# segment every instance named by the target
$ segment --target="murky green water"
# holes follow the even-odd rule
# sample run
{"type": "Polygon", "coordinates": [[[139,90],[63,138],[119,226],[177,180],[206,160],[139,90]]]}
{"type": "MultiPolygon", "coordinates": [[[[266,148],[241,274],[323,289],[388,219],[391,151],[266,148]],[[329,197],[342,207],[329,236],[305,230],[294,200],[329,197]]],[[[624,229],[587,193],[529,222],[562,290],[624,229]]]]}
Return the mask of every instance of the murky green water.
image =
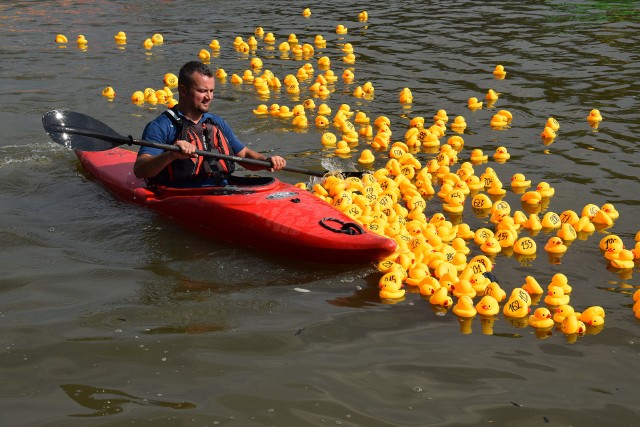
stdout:
{"type": "MultiPolygon", "coordinates": [[[[167,425],[540,426],[638,425],[637,403],[639,322],[633,316],[631,294],[639,287],[636,268],[620,272],[608,267],[597,244],[606,233],[616,233],[632,248],[637,230],[638,176],[640,3],[636,2],[372,2],[355,5],[330,1],[313,6],[310,18],[302,18],[302,7],[279,2],[87,1],[21,1],[0,3],[0,115],[4,129],[0,142],[0,424],[4,426],[167,425]],[[504,183],[517,171],[535,183],[546,180],[557,190],[546,209],[557,213],[612,202],[621,214],[614,226],[574,241],[562,259],[550,259],[541,248],[552,233],[537,234],[538,256],[523,263],[505,254],[496,256],[496,273],[506,290],[522,285],[529,274],[545,286],[557,271],[566,274],[574,288],[571,303],[578,308],[601,304],[608,313],[603,331],[571,338],[556,330],[547,336],[499,317],[491,325],[476,318],[464,325],[450,313],[440,317],[420,295],[410,294],[398,304],[381,304],[376,287],[380,275],[374,266],[304,265],[202,238],[152,213],[118,201],[81,171],[73,153],[51,143],[40,125],[42,113],[62,107],[89,114],[125,135],[139,136],[145,124],[163,109],[134,106],[129,99],[133,91],[161,87],[163,75],[196,56],[215,37],[223,47],[211,66],[241,75],[255,54],[281,79],[321,56],[329,56],[338,76],[345,68],[341,43],[352,42],[356,53],[355,80],[350,86],[339,80],[327,102],[333,109],[344,103],[373,117],[389,116],[395,140],[401,140],[412,116],[432,117],[439,108],[466,118],[464,161],[474,147],[490,153],[503,144],[513,156],[506,164],[491,162],[475,168],[493,167],[504,183]],[[319,33],[329,42],[308,60],[288,59],[261,43],[254,55],[244,56],[231,47],[235,36],[250,37],[258,25],[275,34],[278,44],[293,33],[310,45],[319,33]],[[502,94],[493,108],[470,112],[465,105],[470,96],[482,97],[491,88],[502,94]],[[557,139],[546,147],[538,137],[550,115],[562,124],[557,139]],[[509,130],[495,131],[488,123],[498,109],[507,109],[515,116],[509,130]],[[376,87],[373,100],[351,97],[354,88],[369,81],[376,87]],[[605,120],[594,130],[584,119],[592,108],[599,108],[605,120]],[[165,43],[146,51],[141,43],[156,32],[164,35],[165,43]],[[402,107],[397,98],[403,87],[412,89],[414,104],[402,107]],[[111,103],[100,95],[104,86],[113,86],[118,96],[111,103]],[[509,74],[497,81],[490,72],[501,63],[509,74]],[[129,44],[115,45],[113,34],[125,30],[129,44]],[[65,48],[53,42],[59,32],[70,38],[65,48]],[[86,51],[74,43],[78,33],[88,38],[86,51]],[[345,24],[349,34],[336,35],[336,24],[345,24]],[[369,22],[358,22],[361,9],[369,11],[369,22]]],[[[262,102],[251,87],[217,82],[214,109],[224,115],[240,137],[257,151],[282,153],[294,165],[315,170],[331,152],[320,145],[321,128],[294,131],[286,121],[256,118],[250,111],[262,102]]],[[[281,89],[266,102],[292,106],[306,98],[308,80],[298,101],[281,89]]],[[[476,228],[493,224],[467,210],[462,219],[476,228]]],[[[281,179],[294,183],[308,177],[282,172],[281,179]]],[[[519,196],[509,191],[504,199],[520,210],[519,196]]],[[[437,197],[429,203],[428,216],[442,209],[437,197]]],[[[423,152],[417,156],[424,162],[435,155],[423,152]]]]}

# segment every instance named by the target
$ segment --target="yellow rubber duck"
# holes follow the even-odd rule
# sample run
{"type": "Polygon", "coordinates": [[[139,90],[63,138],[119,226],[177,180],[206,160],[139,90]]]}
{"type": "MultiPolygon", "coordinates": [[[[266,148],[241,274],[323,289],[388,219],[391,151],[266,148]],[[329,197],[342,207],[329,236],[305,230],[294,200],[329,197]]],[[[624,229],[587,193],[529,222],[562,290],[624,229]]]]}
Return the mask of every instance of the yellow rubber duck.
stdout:
{"type": "Polygon", "coordinates": [[[562,223],[560,218],[556,213],[552,212],[547,212],[543,217],[541,221],[541,224],[543,228],[554,229],[560,228],[562,223]]]}
{"type": "Polygon", "coordinates": [[[503,305],[503,313],[506,317],[513,318],[522,318],[529,315],[530,309],[527,303],[517,293],[511,295],[507,302],[503,305]]]}
{"type": "Polygon", "coordinates": [[[178,78],[175,74],[171,73],[166,73],[163,78],[163,83],[170,88],[176,88],[178,85],[178,78]]]}
{"type": "Polygon", "coordinates": [[[581,313],[576,312],[573,307],[567,304],[563,304],[555,308],[553,315],[553,319],[555,323],[561,324],[567,316],[572,315],[579,317],[581,313]]]}
{"type": "Polygon", "coordinates": [[[613,225],[613,220],[606,212],[601,209],[600,208],[594,215],[591,219],[592,223],[604,226],[609,226],[613,225]]]}
{"type": "Polygon", "coordinates": [[[452,311],[456,316],[464,318],[472,318],[477,314],[477,310],[474,306],[473,301],[471,297],[466,295],[462,295],[458,300],[454,306],[453,305],[452,311]]]}
{"type": "Polygon", "coordinates": [[[617,258],[610,260],[610,265],[615,268],[620,269],[631,269],[635,267],[634,257],[634,252],[626,249],[622,249],[619,254],[617,258]]]}
{"type": "Polygon", "coordinates": [[[216,70],[216,77],[220,80],[225,80],[227,76],[227,75],[226,71],[222,68],[220,68],[216,70]]]}
{"type": "Polygon", "coordinates": [[[586,331],[586,327],[583,322],[579,320],[575,314],[570,315],[566,316],[561,325],[561,332],[567,335],[577,334],[581,334],[586,331]]]}
{"type": "Polygon", "coordinates": [[[256,109],[253,109],[253,113],[257,115],[268,115],[269,113],[269,111],[267,105],[263,104],[259,104],[256,109]]]}
{"type": "Polygon", "coordinates": [[[102,91],[102,96],[111,99],[115,98],[116,94],[113,88],[109,86],[110,87],[105,87],[102,91]]]}
{"type": "Polygon", "coordinates": [[[572,225],[568,223],[563,223],[557,233],[557,237],[561,238],[564,241],[572,241],[576,239],[577,237],[577,233],[572,225]]]}
{"type": "Polygon", "coordinates": [[[504,128],[508,126],[508,122],[505,116],[499,114],[495,114],[492,118],[490,122],[490,126],[495,129],[499,129],[504,128]]]}
{"type": "Polygon", "coordinates": [[[506,299],[506,293],[500,286],[497,282],[490,282],[486,287],[484,293],[484,295],[489,295],[495,298],[497,300],[496,301],[500,302],[506,299]]]}
{"type": "Polygon", "coordinates": [[[531,181],[526,179],[525,175],[521,173],[517,173],[512,176],[511,181],[511,186],[514,188],[525,188],[530,186],[531,185],[531,181]]]}
{"type": "Polygon", "coordinates": [[[555,194],[555,190],[548,182],[542,181],[537,185],[536,190],[543,197],[551,197],[555,194]]]}
{"type": "Polygon", "coordinates": [[[579,320],[589,326],[600,326],[604,324],[605,313],[604,309],[600,306],[591,306],[586,309],[578,316],[579,320]]]}
{"type": "Polygon", "coordinates": [[[562,288],[564,293],[568,295],[572,292],[572,287],[568,284],[568,280],[567,276],[562,273],[556,273],[552,278],[551,283],[550,281],[549,288],[550,288],[554,286],[560,287],[562,288]]]}
{"type": "Polygon", "coordinates": [[[117,44],[126,44],[126,33],[122,31],[121,31],[114,35],[114,38],[117,44]]]}
{"type": "Polygon", "coordinates": [[[158,33],[155,33],[151,38],[152,41],[154,45],[159,45],[163,43],[164,41],[164,39],[162,35],[158,33]]]}
{"type": "Polygon", "coordinates": [[[209,62],[211,57],[210,52],[205,49],[201,49],[198,55],[198,56],[202,62],[207,63],[209,62]]]}
{"type": "Polygon", "coordinates": [[[391,281],[384,283],[380,285],[379,295],[381,299],[390,299],[394,300],[403,298],[405,294],[405,290],[401,288],[401,285],[391,281]]]}
{"type": "Polygon", "coordinates": [[[374,162],[375,161],[375,157],[371,151],[372,150],[366,149],[364,150],[363,150],[358,160],[359,163],[364,164],[370,164],[374,162]]]}
{"type": "Polygon", "coordinates": [[[489,254],[496,254],[500,252],[501,251],[501,247],[499,243],[495,237],[489,237],[480,247],[480,248],[484,253],[489,254]]]}
{"type": "MultiPolygon", "coordinates": [[[[275,43],[275,39],[276,40],[273,33],[269,32],[265,35],[264,36],[263,41],[266,43],[271,44],[275,43]]],[[[263,29],[261,27],[257,27],[261,30],[263,29]]],[[[260,34],[255,34],[258,35],[260,34]]],[[[256,31],[258,31],[257,29],[256,31]]]]}
{"type": "Polygon", "coordinates": [[[210,42],[209,47],[214,51],[219,51],[220,49],[220,45],[218,40],[216,39],[214,39],[210,42]]]}
{"type": "Polygon", "coordinates": [[[554,140],[557,136],[555,131],[550,127],[546,125],[541,134],[541,138],[545,140],[550,141],[554,140]]]}
{"type": "Polygon", "coordinates": [[[619,213],[616,209],[613,204],[609,203],[604,203],[600,209],[600,210],[605,212],[610,218],[614,220],[619,218],[619,213]]]}
{"type": "Polygon", "coordinates": [[[521,196],[521,200],[524,204],[531,205],[538,205],[540,204],[542,199],[542,195],[537,191],[527,191],[521,196]]]}
{"type": "Polygon", "coordinates": [[[143,91],[135,91],[132,95],[131,97],[132,103],[137,104],[139,105],[144,103],[145,101],[145,97],[143,91]]]}
{"type": "Polygon", "coordinates": [[[533,276],[528,275],[525,279],[525,283],[522,287],[528,294],[533,295],[540,295],[544,294],[544,290],[533,276]]]}
{"type": "Polygon", "coordinates": [[[570,300],[569,295],[565,295],[562,287],[556,286],[551,286],[547,294],[544,299],[545,303],[552,306],[557,306],[568,305],[570,300]]]}
{"type": "Polygon", "coordinates": [[[459,133],[463,133],[467,126],[467,124],[464,117],[462,116],[456,116],[450,126],[452,130],[459,133]]]}
{"type": "Polygon", "coordinates": [[[368,12],[366,11],[362,11],[358,14],[358,18],[360,22],[364,22],[368,20],[368,12]]]}
{"type": "Polygon", "coordinates": [[[552,317],[551,313],[548,309],[543,307],[540,307],[535,310],[533,314],[529,316],[528,320],[528,324],[533,327],[537,329],[543,329],[552,328],[554,325],[554,321],[552,317]]]}
{"type": "Polygon", "coordinates": [[[308,126],[308,118],[304,115],[298,115],[293,117],[292,124],[293,126],[299,128],[307,128],[308,126]]]}
{"type": "Polygon", "coordinates": [[[598,109],[592,109],[587,117],[587,121],[591,124],[598,123],[602,121],[603,119],[598,109]]]}
{"type": "Polygon", "coordinates": [[[496,65],[494,70],[493,71],[493,75],[498,79],[504,79],[506,76],[506,72],[503,65],[496,65]]]}
{"type": "Polygon", "coordinates": [[[406,104],[414,102],[413,101],[413,96],[410,89],[406,87],[400,92],[399,99],[400,103],[406,104]]]}
{"type": "Polygon", "coordinates": [[[487,161],[489,155],[485,155],[481,149],[473,149],[471,153],[470,161],[473,163],[481,163],[487,161]]]}
{"type": "Polygon", "coordinates": [[[429,297],[429,302],[433,305],[441,306],[447,308],[452,306],[453,302],[452,298],[448,294],[448,289],[445,287],[440,287],[429,297]]]}
{"type": "Polygon", "coordinates": [[[562,254],[567,251],[567,247],[559,237],[555,236],[550,238],[544,248],[548,253],[557,254],[562,254]]]}
{"type": "Polygon", "coordinates": [[[308,17],[311,16],[311,12],[310,8],[305,8],[302,13],[303,18],[304,17],[308,17]]]}
{"type": "Polygon", "coordinates": [[[341,35],[349,33],[348,32],[348,30],[344,25],[340,24],[336,26],[336,34],[340,34],[341,35]]]}
{"type": "Polygon", "coordinates": [[[66,36],[62,34],[58,34],[57,36],[56,34],[55,42],[60,44],[64,44],[68,42],[68,41],[66,36]]]}
{"type": "Polygon", "coordinates": [[[467,104],[469,109],[473,111],[477,110],[482,108],[484,102],[480,101],[479,101],[477,97],[470,97],[467,104]]]}
{"type": "Polygon", "coordinates": [[[476,305],[475,307],[477,311],[480,315],[487,316],[493,316],[499,313],[499,305],[495,298],[489,295],[484,295],[481,299],[476,305]]]}
{"type": "Polygon", "coordinates": [[[485,97],[486,100],[489,101],[494,101],[498,100],[499,96],[499,94],[492,89],[489,89],[485,97]]]}

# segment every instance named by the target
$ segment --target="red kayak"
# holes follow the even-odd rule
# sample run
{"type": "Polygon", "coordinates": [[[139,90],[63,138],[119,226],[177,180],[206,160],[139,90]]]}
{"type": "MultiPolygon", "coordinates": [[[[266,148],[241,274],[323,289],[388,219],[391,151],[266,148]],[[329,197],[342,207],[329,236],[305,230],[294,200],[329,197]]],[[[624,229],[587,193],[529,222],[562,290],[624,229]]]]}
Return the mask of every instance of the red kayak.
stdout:
{"type": "Polygon", "coordinates": [[[106,151],[75,151],[83,167],[117,196],[126,201],[142,205],[169,217],[182,224],[214,238],[308,261],[336,263],[362,263],[376,261],[392,253],[396,248],[396,241],[366,230],[340,211],[306,191],[273,178],[232,178],[228,187],[173,188],[153,189],[147,187],[146,182],[135,177],[132,171],[136,153],[127,149],[114,148],[106,151]]]}

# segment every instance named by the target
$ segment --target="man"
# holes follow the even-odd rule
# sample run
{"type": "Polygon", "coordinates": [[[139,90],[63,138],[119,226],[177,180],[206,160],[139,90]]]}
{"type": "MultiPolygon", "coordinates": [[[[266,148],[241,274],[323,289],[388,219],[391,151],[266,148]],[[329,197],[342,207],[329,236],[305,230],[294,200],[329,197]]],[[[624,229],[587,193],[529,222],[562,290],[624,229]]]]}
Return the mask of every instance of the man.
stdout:
{"type": "MultiPolygon", "coordinates": [[[[267,160],[271,162],[270,171],[280,170],[286,166],[286,160],[279,156],[266,157],[246,147],[235,135],[228,124],[220,117],[208,112],[213,95],[215,85],[214,74],[208,66],[198,61],[190,61],[181,68],[178,79],[179,103],[159,116],[145,127],[142,138],[149,141],[178,146],[181,151],[168,151],[144,146],[140,148],[134,167],[134,174],[139,178],[146,178],[150,183],[166,185],[184,186],[225,185],[234,168],[233,162],[199,156],[194,152],[197,149],[232,155],[250,159],[267,160]]],[[[264,169],[260,166],[242,165],[248,169],[255,170],[264,169]]]]}

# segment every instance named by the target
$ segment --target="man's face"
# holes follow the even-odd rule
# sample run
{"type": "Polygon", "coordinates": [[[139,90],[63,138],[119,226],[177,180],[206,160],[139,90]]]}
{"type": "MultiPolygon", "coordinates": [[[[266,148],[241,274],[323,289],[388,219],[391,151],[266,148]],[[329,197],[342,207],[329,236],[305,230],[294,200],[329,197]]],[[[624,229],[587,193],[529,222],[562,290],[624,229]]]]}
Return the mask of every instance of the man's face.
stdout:
{"type": "Polygon", "coordinates": [[[194,73],[192,76],[192,84],[190,88],[186,89],[186,98],[187,102],[191,108],[202,113],[208,112],[211,101],[213,100],[213,97],[215,82],[214,77],[208,77],[198,73],[194,73]]]}

